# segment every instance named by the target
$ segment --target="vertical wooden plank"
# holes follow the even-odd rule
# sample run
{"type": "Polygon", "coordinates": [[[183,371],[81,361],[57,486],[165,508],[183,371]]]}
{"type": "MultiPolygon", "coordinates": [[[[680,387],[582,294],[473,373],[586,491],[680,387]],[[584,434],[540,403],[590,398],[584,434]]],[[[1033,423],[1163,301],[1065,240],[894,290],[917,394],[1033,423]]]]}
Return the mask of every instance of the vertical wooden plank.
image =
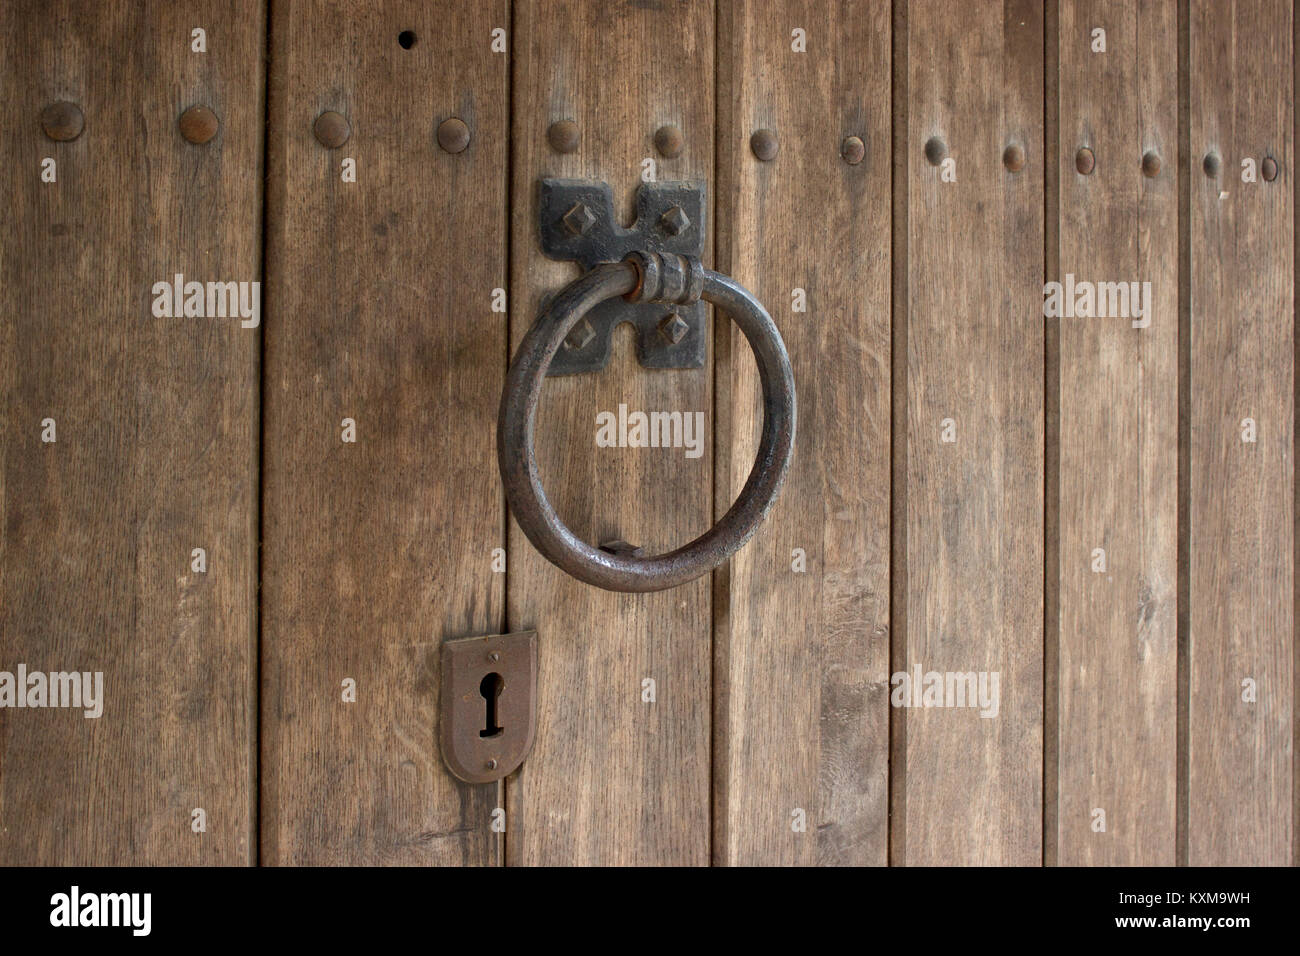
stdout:
{"type": "Polygon", "coordinates": [[[984,675],[986,696],[992,698],[992,673],[998,674],[997,708],[912,706],[906,710],[904,807],[895,824],[905,863],[1037,864],[1041,848],[1043,397],[1042,265],[1043,261],[1042,8],[1037,2],[981,2],[964,5],[960,17],[942,0],[913,0],[908,9],[908,268],[907,605],[905,666],[912,678],[926,673],[984,675]],[[1003,165],[1003,151],[1008,145],[1019,145],[1027,160],[1017,173],[1003,165]]]}
{"type": "MultiPolygon", "coordinates": [[[[1043,829],[1042,866],[1056,866],[1059,861],[1059,829],[1060,779],[1059,711],[1060,625],[1060,330],[1058,320],[1044,318],[1044,530],[1043,757],[1043,829]]],[[[1060,157],[1060,93],[1061,64],[1059,48],[1060,18],[1059,0],[1044,0],[1044,187],[1044,275],[1047,282],[1060,280],[1060,189],[1062,175],[1060,157]]]]}
{"type": "MultiPolygon", "coordinates": [[[[727,1],[719,17],[721,137],[719,171],[719,267],[756,293],[778,323],[792,358],[799,403],[797,451],[780,500],[757,538],[733,559],[719,598],[715,670],[715,861],[731,864],[885,864],[887,852],[889,605],[890,282],[890,132],[890,4],[811,0],[778,6],[727,1]],[[758,128],[776,131],[781,148],[773,162],[759,162],[748,142],[758,128]],[[844,140],[855,135],[866,149],[854,165],[841,156],[844,140]]],[[[739,493],[753,463],[763,419],[756,368],[743,335],[728,324],[718,331],[718,407],[727,409],[730,427],[721,435],[715,513],[719,517],[739,493]]]]}
{"type": "Polygon", "coordinates": [[[1059,19],[1059,293],[1045,304],[1060,329],[1059,745],[1058,862],[1062,865],[1172,865],[1175,860],[1178,372],[1177,72],[1177,6],[1172,0],[1128,4],[1114,0],[1061,0],[1059,19]],[[1077,167],[1079,149],[1090,150],[1094,168],[1086,175],[1077,167]]]}
{"type": "Polygon", "coordinates": [[[1293,862],[1294,546],[1294,324],[1292,6],[1279,0],[1249,0],[1229,5],[1193,0],[1190,10],[1190,257],[1190,556],[1188,790],[1188,864],[1278,865],[1293,862]],[[1273,182],[1258,172],[1265,157],[1275,158],[1280,170],[1273,182]],[[1243,160],[1253,160],[1258,182],[1243,182],[1243,160]],[[1217,158],[1217,170],[1206,171],[1205,156],[1217,158]]]}
{"type": "Polygon", "coordinates": [[[506,4],[386,4],[381,8],[320,0],[273,5],[268,233],[269,308],[266,350],[263,628],[263,858],[267,863],[478,864],[496,860],[496,839],[489,825],[497,787],[463,785],[446,772],[437,744],[438,646],[443,640],[502,628],[503,577],[492,570],[492,549],[504,544],[503,507],[494,454],[495,411],[504,374],[506,323],[491,311],[492,289],[505,287],[507,54],[491,51],[491,30],[508,27],[506,4]],[[312,135],[315,118],[328,109],[348,117],[352,135],[341,148],[327,149],[312,135]],[[459,117],[471,131],[468,148],[455,154],[439,149],[435,130],[447,117],[459,117]],[[342,160],[355,159],[356,183],[341,180],[342,160]],[[356,681],[356,703],[342,702],[342,681],[356,681]],[[355,421],[355,443],[343,442],[343,419],[355,421]],[[416,35],[408,49],[398,43],[402,30],[416,35]]]}
{"type": "MultiPolygon", "coordinates": [[[[657,595],[619,595],[578,583],[545,561],[510,522],[509,620],[513,628],[536,627],[539,633],[538,725],[534,749],[508,790],[508,861],[519,864],[703,864],[709,860],[709,715],[710,597],[707,577],[657,595]],[[655,702],[642,701],[642,681],[655,680],[655,702]]],[[[524,0],[514,5],[514,125],[511,332],[516,344],[537,315],[542,298],[577,277],[576,266],[545,259],[538,239],[538,179],[545,177],[596,179],[610,183],[622,221],[629,221],[644,159],[654,159],[659,181],[711,180],[714,157],[714,14],[712,4],[604,4],[524,0]],[[575,152],[560,155],[547,144],[548,126],[564,118],[575,121],[582,139],[575,152]],[[684,150],[673,160],[656,155],[652,136],[662,124],[677,125],[684,135],[684,150]]],[[[712,515],[712,414],[701,457],[687,459],[682,449],[596,448],[595,417],[602,410],[710,412],[712,370],[650,371],[638,367],[626,326],[614,338],[613,358],[604,372],[549,379],[536,423],[539,468],[552,503],[577,535],[593,543],[623,538],[653,553],[681,545],[707,529],[712,515]]]]}
{"type": "Polygon", "coordinates": [[[254,855],[255,573],[259,329],[241,327],[239,318],[156,317],[152,285],[182,273],[188,281],[254,282],[259,279],[264,32],[263,6],[195,1],[180,3],[7,3],[0,12],[4,99],[11,108],[0,143],[9,183],[7,224],[0,246],[0,419],[4,529],[0,551],[0,670],[102,672],[102,716],[87,719],[81,709],[0,709],[0,862],[7,864],[245,864],[254,855]],[[77,139],[55,142],[42,133],[41,111],[56,100],[78,103],[86,124],[77,139]],[[184,141],[177,125],[182,111],[198,103],[209,106],[222,121],[214,139],[200,146],[184,141]],[[206,30],[207,52],[191,51],[192,29],[206,30]],[[191,830],[193,809],[206,813],[206,833],[191,830]],[[206,552],[206,572],[191,569],[195,547],[206,552]],[[42,162],[54,160],[56,182],[42,181],[42,162]],[[43,443],[44,419],[54,419],[54,442],[43,443]]]}

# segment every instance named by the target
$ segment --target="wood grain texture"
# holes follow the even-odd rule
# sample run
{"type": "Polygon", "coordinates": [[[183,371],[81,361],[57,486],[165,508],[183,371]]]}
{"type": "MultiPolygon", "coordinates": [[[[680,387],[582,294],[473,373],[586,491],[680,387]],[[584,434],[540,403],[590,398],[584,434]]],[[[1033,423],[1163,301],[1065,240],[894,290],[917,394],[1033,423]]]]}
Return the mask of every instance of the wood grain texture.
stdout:
{"type": "MultiPolygon", "coordinates": [[[[709,859],[710,590],[707,577],[657,595],[621,595],[583,585],[545,561],[510,522],[509,626],[539,630],[539,674],[536,745],[508,787],[508,859],[511,864],[706,864],[709,859]],[[642,702],[642,680],[656,681],[656,702],[642,702]]],[[[514,4],[513,54],[512,341],[517,344],[538,313],[542,298],[577,277],[577,267],[544,259],[538,239],[538,180],[547,176],[604,180],[610,184],[621,221],[630,221],[643,158],[655,158],[659,181],[710,180],[714,161],[714,11],[711,3],[603,3],[521,1],[514,4]],[[582,142],[571,154],[554,153],[547,141],[547,128],[562,118],[576,121],[582,142]],[[684,135],[684,150],[675,160],[656,156],[652,137],[662,124],[676,124],[684,135]]],[[[539,469],[551,502],[576,534],[593,544],[621,538],[654,553],[670,550],[705,532],[711,521],[713,424],[710,413],[702,457],[686,458],[683,449],[596,448],[595,417],[601,410],[711,412],[712,370],[652,371],[638,367],[626,325],[614,337],[613,359],[602,373],[548,379],[536,424],[539,469]]]]}
{"type": "MultiPolygon", "coordinates": [[[[718,266],[753,291],[773,315],[791,356],[800,403],[796,453],[780,499],[757,537],[721,572],[715,638],[714,861],[729,864],[885,864],[887,852],[888,793],[890,325],[890,143],[890,5],[821,0],[778,5],[728,2],[719,17],[720,140],[718,266]],[[752,132],[763,127],[777,132],[781,149],[773,162],[758,162],[748,144],[752,132]],[[852,166],[840,156],[846,136],[859,136],[867,146],[864,160],[852,166]],[[794,29],[804,30],[806,53],[791,49],[794,29]],[[792,828],[794,810],[806,814],[806,831],[792,828]],[[806,311],[794,311],[794,289],[806,295],[806,311]],[[807,570],[794,571],[797,548],[807,570]]],[[[743,335],[727,321],[716,331],[720,423],[715,515],[721,517],[739,492],[752,466],[763,422],[756,366],[743,335]]]]}
{"type": "Polygon", "coordinates": [[[508,25],[505,2],[434,6],[413,2],[377,6],[321,1],[273,5],[268,190],[269,307],[266,337],[263,604],[263,861],[272,864],[484,864],[498,860],[498,838],[489,828],[497,787],[460,784],[445,770],[436,740],[439,642],[503,628],[504,576],[492,572],[492,549],[504,545],[503,504],[495,461],[495,411],[504,375],[505,316],[491,312],[492,289],[506,285],[507,56],[490,50],[490,30],[508,25]],[[314,118],[327,109],[349,117],[352,136],[340,149],[326,150],[313,137],[314,118]],[[451,155],[437,146],[436,127],[449,116],[461,117],[472,133],[467,150],[451,155]],[[342,703],[341,682],[350,677],[357,683],[357,703],[342,703]],[[356,159],[357,183],[340,181],[342,159],[356,159]],[[343,418],[356,422],[356,443],[341,441],[343,418]],[[403,29],[417,34],[410,50],[398,45],[403,29]]]}
{"type": "MultiPolygon", "coordinates": [[[[1294,8],[1281,0],[790,0],[786,3],[562,0],[359,4],[356,0],[12,2],[0,6],[1,160],[10,175],[8,227],[0,241],[0,669],[103,671],[104,713],[0,707],[0,864],[733,864],[1296,864],[1296,658],[1294,8]],[[625,225],[647,158],[660,181],[704,180],[715,260],[765,302],[787,342],[800,395],[796,453],[782,497],[754,539],[716,575],[658,595],[616,595],[578,583],[546,562],[507,518],[496,461],[495,424],[506,363],[544,300],[578,273],[540,252],[536,184],[546,175],[608,181],[625,225]],[[451,778],[438,751],[439,644],[450,638],[531,628],[539,632],[536,746],[509,782],[472,787],[451,778]],[[1134,329],[1130,317],[1043,319],[1043,276],[1151,283],[1150,325],[1134,329]],[[153,283],[264,280],[259,329],[230,318],[155,318],[153,283]],[[998,709],[890,706],[892,670],[999,674],[998,709]],[[82,135],[57,143],[41,132],[41,108],[63,99],[85,111],[82,135]],[[185,142],[177,118],[201,103],[221,119],[206,146],[185,142]],[[327,150],[311,131],[322,110],[346,115],[351,137],[327,150]],[[469,148],[448,154],[435,132],[452,115],[469,124],[469,148]],[[560,118],[577,122],[577,151],[556,153],[546,132],[560,118]],[[680,157],[658,155],[653,134],[668,123],[685,134],[680,157]],[[748,143],[757,128],[777,131],[778,156],[760,163],[748,143]],[[924,151],[931,138],[955,164],[956,183],[924,151]],[[848,135],[866,140],[860,165],[839,155],[848,135]],[[1093,149],[1094,173],[1076,172],[1078,147],[1093,149]],[[1003,164],[1009,144],[1027,154],[1018,172],[1003,164]],[[496,289],[509,289],[509,315],[492,311],[496,289]]],[[[710,316],[711,360],[699,371],[646,371],[623,328],[607,371],[547,381],[536,430],[542,477],[562,517],[587,541],[623,538],[657,553],[691,540],[727,509],[750,470],[762,420],[749,345],[723,316],[710,316]],[[596,447],[595,414],[628,410],[707,413],[704,452],[596,447]]]]}
{"type": "Polygon", "coordinates": [[[1059,8],[1059,275],[1080,283],[1151,283],[1146,315],[1135,319],[1132,299],[1126,314],[1052,319],[1060,328],[1059,768],[1058,859],[1060,865],[1172,865],[1175,859],[1178,377],[1178,311],[1177,74],[1167,67],[1177,56],[1177,6],[1173,0],[1132,4],[1107,0],[1063,0],[1059,8]],[[1076,170],[1078,149],[1091,148],[1097,165],[1089,176],[1076,170]],[[1157,175],[1143,175],[1142,160],[1147,151],[1160,158],[1157,175]],[[1105,30],[1105,52],[1093,50],[1095,29],[1105,30]],[[1096,809],[1105,811],[1105,832],[1093,830],[1096,809]]]}
{"type": "Polygon", "coordinates": [[[1293,861],[1294,551],[1294,189],[1291,4],[1256,0],[1229,5],[1193,0],[1190,7],[1191,272],[1190,553],[1188,864],[1285,864],[1293,861]],[[1276,157],[1281,169],[1275,181],[1242,182],[1242,159],[1253,159],[1257,170],[1265,156],[1276,157]],[[1257,442],[1242,442],[1242,421],[1250,417],[1257,425],[1257,442]],[[1218,175],[1207,176],[1201,163],[1210,152],[1220,158],[1218,175]],[[1256,682],[1257,702],[1243,701],[1245,679],[1256,682]]]}
{"type": "Polygon", "coordinates": [[[979,707],[906,709],[905,752],[905,812],[895,814],[893,860],[911,865],[948,863],[1037,864],[1041,846],[1043,495],[1043,376],[1042,285],[1043,259],[1042,8],[1034,2],[964,4],[961,17],[941,0],[916,0],[908,9],[908,183],[908,254],[907,619],[905,668],[931,672],[998,672],[999,703],[996,717],[981,717],[979,707]],[[928,162],[924,146],[936,137],[956,164],[956,182],[941,182],[942,168],[928,162]],[[1028,160],[1018,174],[1003,168],[1003,149],[1019,143],[1028,160]],[[955,443],[941,440],[946,419],[953,421],[955,443]]]}
{"type": "Polygon", "coordinates": [[[180,3],[7,3],[0,9],[3,91],[12,116],[0,135],[0,156],[8,175],[6,228],[0,243],[0,433],[0,495],[5,513],[0,558],[0,670],[103,671],[103,716],[86,720],[80,710],[0,710],[0,864],[246,864],[252,859],[254,822],[255,624],[258,330],[241,328],[238,319],[155,318],[151,286],[178,273],[199,281],[256,281],[260,266],[260,190],[264,47],[262,6],[197,1],[180,3]],[[78,103],[86,119],[79,139],[54,143],[41,132],[40,111],[59,99],[78,103]],[[176,122],[196,102],[209,105],[223,121],[216,138],[202,147],[183,141],[176,122]],[[190,30],[200,25],[209,33],[208,53],[191,53],[190,30]],[[57,182],[41,182],[41,162],[48,157],[57,163],[57,182]],[[191,550],[206,549],[207,572],[191,572],[191,550]],[[191,811],[206,810],[207,832],[191,832],[191,811]],[[42,444],[42,419],[55,419],[56,442],[42,444]]]}

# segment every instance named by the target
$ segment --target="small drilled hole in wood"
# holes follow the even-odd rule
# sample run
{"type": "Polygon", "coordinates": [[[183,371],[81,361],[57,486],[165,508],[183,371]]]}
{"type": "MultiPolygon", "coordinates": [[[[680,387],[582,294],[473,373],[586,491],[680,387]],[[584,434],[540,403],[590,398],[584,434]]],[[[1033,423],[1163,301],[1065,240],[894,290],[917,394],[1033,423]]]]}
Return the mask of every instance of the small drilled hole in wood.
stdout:
{"type": "Polygon", "coordinates": [[[410,49],[417,43],[417,37],[414,31],[408,30],[403,30],[398,35],[398,43],[404,49],[410,49]]]}
{"type": "Polygon", "coordinates": [[[946,146],[940,138],[936,137],[931,137],[926,143],[924,147],[924,156],[931,166],[938,166],[946,154],[946,146]]]}

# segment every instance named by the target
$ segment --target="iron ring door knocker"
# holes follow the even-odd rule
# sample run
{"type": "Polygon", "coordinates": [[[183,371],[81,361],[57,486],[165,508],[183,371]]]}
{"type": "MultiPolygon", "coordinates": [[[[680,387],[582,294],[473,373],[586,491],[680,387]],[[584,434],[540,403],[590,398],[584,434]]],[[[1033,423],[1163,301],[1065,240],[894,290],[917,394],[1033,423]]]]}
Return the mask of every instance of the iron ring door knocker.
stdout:
{"type": "Polygon", "coordinates": [[[599,264],[559,292],[523,338],[508,372],[499,413],[498,436],[499,465],[509,506],[526,536],[549,561],[580,580],[611,591],[648,592],[676,587],[721,565],[752,536],[776,500],[792,457],[796,420],[796,394],[786,347],[771,317],[752,294],[731,278],[704,268],[697,257],[634,251],[619,262],[599,264]],[[740,495],[717,524],[687,545],[657,556],[602,550],[582,541],[563,523],[548,500],[539,477],[534,446],[534,418],[549,365],[572,328],[596,305],[619,295],[631,302],[687,305],[703,298],[729,314],[745,335],[755,356],[762,389],[764,420],[757,457],[740,495]]]}

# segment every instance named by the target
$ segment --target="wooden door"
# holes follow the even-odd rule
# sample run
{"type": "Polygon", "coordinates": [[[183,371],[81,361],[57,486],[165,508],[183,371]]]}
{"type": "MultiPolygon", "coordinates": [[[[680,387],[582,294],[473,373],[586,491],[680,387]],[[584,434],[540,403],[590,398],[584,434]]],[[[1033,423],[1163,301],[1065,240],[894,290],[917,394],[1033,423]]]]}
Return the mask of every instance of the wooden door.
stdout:
{"type": "MultiPolygon", "coordinates": [[[[1282,0],[971,0],[826,0],[596,3],[592,0],[41,3],[21,1],[3,7],[3,88],[15,118],[0,129],[11,211],[0,244],[0,501],[0,863],[587,865],[1295,864],[1300,841],[1296,780],[1294,10],[1282,0]],[[580,583],[543,558],[510,515],[497,466],[496,415],[511,356],[549,297],[580,273],[540,246],[540,179],[606,182],[625,225],[643,182],[704,183],[704,265],[733,277],[764,302],[787,346],[799,398],[796,450],[781,496],[752,541],[714,573],[665,592],[623,595],[580,583]],[[458,781],[439,754],[440,649],[449,639],[537,630],[536,740],[519,770],[486,785],[458,781]]],[[[711,312],[703,368],[645,369],[623,327],[604,371],[548,378],[536,424],[540,474],[561,517],[587,542],[623,539],[658,554],[703,533],[741,493],[762,432],[758,371],[743,334],[711,312]],[[597,416],[623,408],[704,416],[700,448],[608,448],[595,440],[597,416]]]]}
{"type": "Polygon", "coordinates": [[[0,671],[99,675],[101,698],[90,708],[0,709],[0,862],[12,864],[249,864],[257,859],[257,569],[260,319],[185,316],[166,287],[196,283],[219,282],[261,281],[265,10],[258,5],[242,13],[220,3],[7,4],[3,7],[4,91],[16,115],[3,129],[3,164],[9,175],[9,225],[0,244],[3,308],[3,571],[0,582],[0,671]],[[186,141],[179,117],[199,105],[216,118],[215,135],[202,144],[186,141]]]}

